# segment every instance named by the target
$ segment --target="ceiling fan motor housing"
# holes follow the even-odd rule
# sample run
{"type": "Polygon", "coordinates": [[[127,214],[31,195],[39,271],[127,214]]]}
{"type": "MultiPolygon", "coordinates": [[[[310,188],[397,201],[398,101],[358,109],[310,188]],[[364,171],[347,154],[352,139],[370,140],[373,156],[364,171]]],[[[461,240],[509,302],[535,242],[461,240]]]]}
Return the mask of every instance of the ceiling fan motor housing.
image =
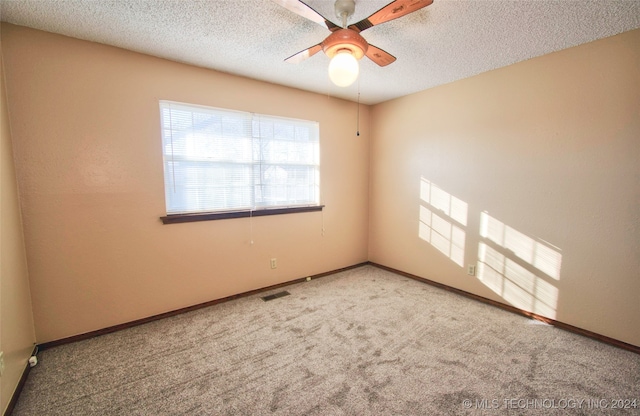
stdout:
{"type": "Polygon", "coordinates": [[[329,58],[333,58],[339,51],[349,50],[356,59],[361,59],[365,54],[368,48],[368,44],[364,38],[360,34],[353,30],[349,29],[337,29],[322,42],[322,47],[324,52],[329,58]]]}
{"type": "Polygon", "coordinates": [[[355,0],[336,0],[334,6],[336,16],[340,19],[346,18],[347,19],[352,16],[355,10],[355,0]]]}

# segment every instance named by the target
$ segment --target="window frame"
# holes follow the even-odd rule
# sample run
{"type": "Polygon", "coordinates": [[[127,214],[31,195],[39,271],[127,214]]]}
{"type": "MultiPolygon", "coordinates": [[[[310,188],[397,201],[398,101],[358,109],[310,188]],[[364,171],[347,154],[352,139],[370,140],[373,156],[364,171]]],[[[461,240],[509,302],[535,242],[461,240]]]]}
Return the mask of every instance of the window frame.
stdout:
{"type": "MultiPolygon", "coordinates": [[[[321,204],[320,171],[320,140],[319,123],[314,121],[255,113],[166,100],[159,100],[160,122],[162,146],[164,195],[166,215],[160,217],[161,221],[165,224],[240,218],[320,211],[325,207],[321,204]],[[167,191],[167,163],[166,159],[169,155],[164,147],[166,146],[164,114],[167,109],[171,112],[171,104],[178,108],[193,109],[194,113],[199,109],[214,111],[218,110],[223,113],[235,112],[251,119],[252,130],[255,126],[254,122],[260,123],[261,119],[290,121],[294,125],[301,122],[306,123],[315,123],[317,127],[315,141],[317,145],[315,164],[308,164],[317,170],[315,174],[316,197],[317,203],[302,204],[296,205],[293,201],[290,205],[256,206],[257,202],[252,199],[257,197],[254,192],[251,197],[253,206],[227,210],[223,209],[207,211],[177,212],[170,213],[169,209],[167,191]]],[[[269,160],[259,159],[252,159],[251,165],[260,167],[264,163],[269,163],[269,160]]],[[[256,136],[256,129],[249,133],[253,141],[257,138],[259,142],[263,140],[270,140],[260,135],[256,136]]],[[[212,161],[212,166],[217,162],[212,161]]],[[[170,157],[173,158],[173,152],[170,157]]]]}

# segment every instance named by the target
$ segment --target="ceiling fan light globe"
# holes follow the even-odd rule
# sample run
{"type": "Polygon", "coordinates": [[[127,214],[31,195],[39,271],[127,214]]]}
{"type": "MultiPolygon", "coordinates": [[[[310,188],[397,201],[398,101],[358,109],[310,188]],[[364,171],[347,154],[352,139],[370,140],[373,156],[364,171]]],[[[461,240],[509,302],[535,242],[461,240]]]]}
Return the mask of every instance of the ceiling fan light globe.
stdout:
{"type": "Polygon", "coordinates": [[[359,65],[357,59],[348,51],[344,51],[336,54],[331,60],[328,69],[329,77],[334,84],[340,87],[346,87],[352,84],[357,79],[359,72],[359,65]]]}

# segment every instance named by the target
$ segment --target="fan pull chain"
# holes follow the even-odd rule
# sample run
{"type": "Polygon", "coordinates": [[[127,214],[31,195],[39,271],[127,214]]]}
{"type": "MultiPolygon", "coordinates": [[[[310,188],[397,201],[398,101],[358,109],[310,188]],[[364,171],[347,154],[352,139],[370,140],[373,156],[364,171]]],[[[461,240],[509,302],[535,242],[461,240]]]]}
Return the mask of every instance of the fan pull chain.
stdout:
{"type": "Polygon", "coordinates": [[[356,136],[360,136],[359,127],[359,119],[360,101],[360,76],[358,79],[358,89],[357,108],[357,129],[356,136]]]}

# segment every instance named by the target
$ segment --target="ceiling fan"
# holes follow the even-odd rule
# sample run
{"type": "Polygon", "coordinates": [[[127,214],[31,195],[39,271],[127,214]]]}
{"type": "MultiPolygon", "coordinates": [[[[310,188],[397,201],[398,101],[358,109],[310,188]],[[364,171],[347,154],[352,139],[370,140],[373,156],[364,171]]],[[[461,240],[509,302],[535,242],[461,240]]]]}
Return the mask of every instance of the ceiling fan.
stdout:
{"type": "Polygon", "coordinates": [[[329,67],[329,76],[336,85],[344,87],[352,84],[358,76],[359,69],[357,60],[366,56],[378,65],[383,67],[394,62],[396,58],[382,49],[370,44],[359,33],[372,27],[414,12],[433,3],[433,0],[397,0],[393,1],[368,17],[347,27],[347,20],[355,12],[355,0],[336,0],[334,5],[337,18],[341,19],[342,26],[338,26],[324,17],[300,0],[273,0],[274,2],[299,15],[317,23],[329,29],[332,33],[320,43],[297,53],[284,60],[290,63],[298,63],[314,55],[321,50],[331,59],[329,67]]]}

